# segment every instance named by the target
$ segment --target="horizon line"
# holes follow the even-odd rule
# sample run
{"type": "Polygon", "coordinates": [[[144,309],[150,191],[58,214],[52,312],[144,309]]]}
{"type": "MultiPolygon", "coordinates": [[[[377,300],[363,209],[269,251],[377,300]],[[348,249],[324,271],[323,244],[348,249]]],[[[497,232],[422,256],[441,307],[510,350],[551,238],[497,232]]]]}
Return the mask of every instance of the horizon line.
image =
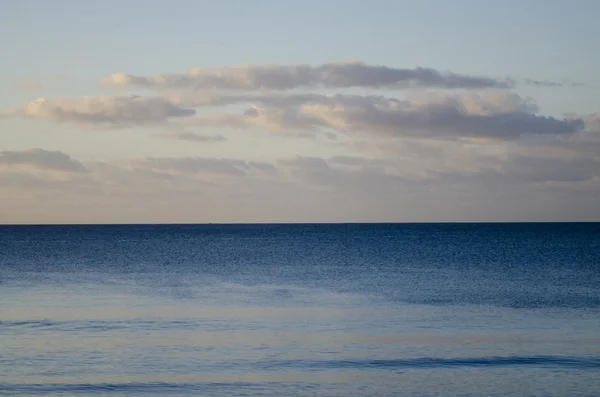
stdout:
{"type": "Polygon", "coordinates": [[[0,223],[0,227],[7,226],[236,226],[243,225],[247,226],[278,225],[296,225],[300,226],[305,225],[309,226],[314,225],[407,225],[430,224],[587,224],[600,223],[600,220],[584,221],[553,221],[548,221],[417,221],[403,222],[399,221],[347,222],[195,222],[183,223],[179,222],[173,223],[165,223],[161,222],[157,223],[148,222],[140,223],[0,223]]]}

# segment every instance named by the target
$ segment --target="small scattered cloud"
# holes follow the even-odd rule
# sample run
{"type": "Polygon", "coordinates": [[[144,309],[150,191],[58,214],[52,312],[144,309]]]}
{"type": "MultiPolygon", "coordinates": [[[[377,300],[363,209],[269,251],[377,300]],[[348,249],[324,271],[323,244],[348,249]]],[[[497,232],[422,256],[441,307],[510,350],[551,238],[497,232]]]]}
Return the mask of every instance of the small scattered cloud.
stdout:
{"type": "Polygon", "coordinates": [[[597,90],[599,88],[582,82],[567,79],[557,80],[542,80],[536,79],[526,78],[521,80],[525,85],[533,86],[539,88],[550,87],[548,88],[565,87],[578,87],[597,90]]]}
{"type": "Polygon", "coordinates": [[[37,91],[41,89],[41,85],[40,82],[32,78],[24,78],[22,79],[16,83],[17,88],[18,88],[25,91],[37,91]]]}
{"type": "Polygon", "coordinates": [[[156,134],[156,136],[165,139],[187,141],[191,142],[206,143],[210,143],[223,142],[227,141],[227,138],[221,135],[212,135],[200,134],[188,131],[169,131],[162,133],[156,134]]]}
{"type": "Polygon", "coordinates": [[[36,148],[22,151],[0,151],[0,164],[10,168],[15,167],[22,168],[20,167],[32,168],[42,170],[46,170],[68,172],[87,172],[87,170],[80,162],[73,159],[68,155],[59,151],[49,151],[42,149],[36,148]]]}
{"type": "Polygon", "coordinates": [[[524,83],[531,86],[538,87],[561,87],[565,85],[565,83],[563,82],[554,81],[550,80],[539,80],[527,78],[528,79],[524,79],[524,83]]]}

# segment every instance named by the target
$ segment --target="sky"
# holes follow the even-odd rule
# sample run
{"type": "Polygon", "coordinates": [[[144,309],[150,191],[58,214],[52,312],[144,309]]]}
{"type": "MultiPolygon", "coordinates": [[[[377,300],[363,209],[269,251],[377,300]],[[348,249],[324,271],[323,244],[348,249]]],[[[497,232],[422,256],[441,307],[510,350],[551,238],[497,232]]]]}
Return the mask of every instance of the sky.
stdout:
{"type": "Polygon", "coordinates": [[[597,23],[600,1],[563,1],[336,1],[130,1],[25,0],[0,3],[0,132],[0,224],[91,223],[426,222],[600,221],[600,27],[597,23]]]}

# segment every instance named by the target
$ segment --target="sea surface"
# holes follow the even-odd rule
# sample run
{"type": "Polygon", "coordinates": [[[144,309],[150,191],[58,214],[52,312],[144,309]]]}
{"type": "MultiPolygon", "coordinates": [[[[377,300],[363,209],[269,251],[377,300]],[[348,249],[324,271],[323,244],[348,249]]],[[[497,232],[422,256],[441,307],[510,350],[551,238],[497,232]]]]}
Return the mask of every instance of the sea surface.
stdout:
{"type": "Polygon", "coordinates": [[[15,396],[543,396],[600,396],[600,223],[578,224],[363,224],[319,225],[141,225],[119,226],[0,226],[0,395],[15,396]]]}

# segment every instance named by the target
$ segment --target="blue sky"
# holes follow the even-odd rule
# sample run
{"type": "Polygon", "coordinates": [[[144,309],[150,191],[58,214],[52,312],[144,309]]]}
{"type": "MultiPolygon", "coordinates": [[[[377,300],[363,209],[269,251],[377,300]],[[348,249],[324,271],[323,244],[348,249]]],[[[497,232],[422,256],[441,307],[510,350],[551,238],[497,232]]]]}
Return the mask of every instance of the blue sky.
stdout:
{"type": "MultiPolygon", "coordinates": [[[[538,115],[560,119],[566,114],[575,113],[582,119],[600,110],[600,54],[598,50],[600,3],[593,1],[514,1],[492,2],[470,1],[327,1],[282,2],[268,1],[116,1],[88,2],[60,0],[51,2],[24,0],[0,5],[0,46],[6,54],[0,66],[0,109],[16,109],[37,98],[72,98],[127,95],[156,95],[151,89],[133,85],[122,87],[101,86],[100,81],[117,72],[135,76],[150,76],[161,73],[185,73],[192,67],[219,68],[242,64],[319,65],[359,59],[366,64],[406,70],[422,67],[469,76],[478,76],[501,80],[508,78],[516,80],[509,93],[536,102],[538,115]],[[526,79],[553,82],[561,85],[538,87],[527,83],[526,79]]],[[[227,157],[276,162],[291,156],[327,158],[344,154],[390,160],[380,149],[359,153],[326,140],[276,139],[263,131],[251,134],[223,122],[206,129],[207,134],[226,134],[226,143],[201,144],[154,138],[156,126],[134,125],[123,129],[107,128],[101,130],[48,120],[43,117],[3,117],[0,121],[0,150],[16,152],[38,148],[65,153],[82,162],[123,161],[142,158],[227,157]]],[[[472,150],[484,152],[502,152],[499,158],[506,159],[507,143],[503,141],[472,150]]],[[[383,95],[400,99],[415,96],[415,90],[384,91],[383,95]]],[[[375,139],[353,137],[357,144],[379,146],[375,139]]],[[[4,211],[7,221],[24,219],[8,208],[4,211]]],[[[393,143],[405,147],[413,144],[413,136],[393,143]]],[[[353,220],[353,213],[349,210],[333,218],[353,220]]],[[[198,110],[198,114],[220,113],[216,109],[198,110]]],[[[439,149],[446,142],[442,140],[430,144],[439,149]]],[[[384,211],[371,216],[378,219],[389,215],[384,211]]],[[[203,215],[197,221],[219,221],[203,215]]],[[[586,124],[586,138],[595,127],[586,124]]],[[[13,181],[17,177],[13,166],[9,172],[13,181]]],[[[425,87],[423,91],[440,91],[435,87],[425,87]]],[[[340,133],[337,143],[348,141],[340,133]]],[[[449,211],[440,218],[452,219],[449,211]]],[[[467,209],[459,218],[470,217],[467,209]]],[[[585,201],[587,195],[578,191],[581,199],[585,201]]],[[[389,213],[390,221],[398,216],[389,213]]],[[[316,218],[318,211],[307,218],[316,218]]]]}

